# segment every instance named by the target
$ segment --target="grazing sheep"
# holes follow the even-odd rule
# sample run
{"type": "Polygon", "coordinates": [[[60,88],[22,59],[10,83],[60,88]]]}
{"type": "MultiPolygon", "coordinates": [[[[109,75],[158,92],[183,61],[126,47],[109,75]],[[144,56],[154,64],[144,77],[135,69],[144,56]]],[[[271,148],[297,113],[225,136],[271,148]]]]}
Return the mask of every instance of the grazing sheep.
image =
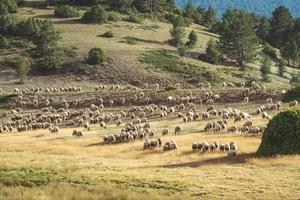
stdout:
{"type": "Polygon", "coordinates": [[[265,119],[270,120],[270,118],[267,112],[263,112],[262,114],[262,118],[265,119]]]}
{"type": "Polygon", "coordinates": [[[84,125],[84,129],[90,131],[90,125],[87,121],[84,125]]]}
{"type": "Polygon", "coordinates": [[[236,133],[238,129],[236,126],[231,126],[233,127],[228,127],[227,131],[231,133],[236,133]]]}
{"type": "Polygon", "coordinates": [[[289,102],[289,107],[294,107],[295,109],[298,104],[298,101],[296,100],[289,102]]]}
{"type": "Polygon", "coordinates": [[[231,159],[237,157],[238,151],[236,150],[229,150],[227,153],[229,159],[231,159]]]}
{"type": "Polygon", "coordinates": [[[267,98],[266,101],[267,104],[272,104],[273,102],[272,98],[267,98]]]}
{"type": "Polygon", "coordinates": [[[174,130],[175,135],[180,134],[181,130],[181,127],[180,126],[176,126],[174,130]]]}
{"type": "Polygon", "coordinates": [[[245,97],[243,100],[244,103],[248,104],[249,102],[249,97],[245,97]]]}
{"type": "Polygon", "coordinates": [[[175,141],[169,141],[168,143],[167,141],[163,147],[163,151],[167,151],[176,150],[178,149],[178,147],[175,141]]]}
{"type": "Polygon", "coordinates": [[[83,133],[81,131],[73,130],[73,135],[72,133],[73,137],[77,137],[78,138],[83,137],[83,133]]]}
{"type": "Polygon", "coordinates": [[[164,129],[162,132],[162,136],[168,135],[169,131],[168,129],[164,129]]]}

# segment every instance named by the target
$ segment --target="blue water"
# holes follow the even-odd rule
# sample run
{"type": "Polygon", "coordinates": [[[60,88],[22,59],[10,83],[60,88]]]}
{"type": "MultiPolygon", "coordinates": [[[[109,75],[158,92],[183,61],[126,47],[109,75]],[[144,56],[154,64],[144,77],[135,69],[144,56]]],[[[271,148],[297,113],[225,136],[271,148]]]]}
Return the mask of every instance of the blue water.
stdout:
{"type": "MultiPolygon", "coordinates": [[[[192,0],[192,2],[196,5],[200,5],[205,8],[207,8],[211,5],[215,8],[219,17],[223,14],[226,9],[231,8],[243,9],[257,14],[263,16],[271,16],[273,11],[278,7],[282,5],[283,5],[288,8],[294,17],[300,17],[300,0],[192,0]]],[[[186,7],[185,6],[189,0],[175,0],[178,6],[182,7],[186,7]]]]}

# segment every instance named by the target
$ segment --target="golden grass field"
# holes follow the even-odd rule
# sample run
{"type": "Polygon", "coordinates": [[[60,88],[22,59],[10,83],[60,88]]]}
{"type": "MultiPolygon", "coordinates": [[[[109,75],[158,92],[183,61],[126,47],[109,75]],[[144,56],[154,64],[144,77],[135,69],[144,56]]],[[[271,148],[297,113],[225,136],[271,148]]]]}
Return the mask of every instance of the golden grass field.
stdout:
{"type": "MultiPolygon", "coordinates": [[[[173,117],[165,120],[155,120],[150,122],[151,126],[156,128],[159,135],[164,127],[173,130],[178,123],[182,128],[182,135],[176,136],[172,132],[167,136],[161,137],[163,142],[172,139],[176,141],[179,147],[177,151],[164,152],[160,149],[150,150],[143,150],[143,141],[137,141],[123,144],[107,145],[101,144],[102,136],[120,132],[116,125],[111,125],[105,130],[96,125],[92,127],[91,131],[84,131],[84,137],[80,139],[72,138],[72,128],[61,129],[59,135],[50,135],[48,130],[41,130],[21,133],[5,134],[0,135],[0,199],[129,199],[243,199],[298,199],[300,195],[300,156],[279,156],[275,158],[258,158],[254,155],[261,141],[260,136],[253,137],[249,136],[206,133],[202,131],[206,122],[201,120],[184,124],[180,118],[173,117]],[[239,145],[239,156],[235,159],[229,160],[224,152],[206,153],[192,152],[191,144],[197,141],[205,141],[209,142],[218,141],[223,143],[233,141],[239,145]]],[[[258,118],[252,119],[256,125],[263,125],[267,122],[258,118]]],[[[246,110],[250,110],[257,105],[242,106],[246,110]]]]}

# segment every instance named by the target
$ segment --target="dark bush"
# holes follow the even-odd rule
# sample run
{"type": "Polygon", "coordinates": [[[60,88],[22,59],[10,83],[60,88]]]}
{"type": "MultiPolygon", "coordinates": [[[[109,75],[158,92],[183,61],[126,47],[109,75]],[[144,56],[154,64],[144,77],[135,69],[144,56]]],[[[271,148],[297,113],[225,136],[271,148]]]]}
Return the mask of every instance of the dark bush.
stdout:
{"type": "Polygon", "coordinates": [[[15,16],[13,15],[0,15],[0,34],[14,35],[16,32],[17,24],[17,20],[15,16]]]}
{"type": "Polygon", "coordinates": [[[17,6],[17,1],[15,0],[0,0],[0,14],[3,15],[1,14],[16,13],[18,11],[17,6]]]}
{"type": "Polygon", "coordinates": [[[105,9],[101,6],[100,5],[96,5],[92,7],[91,10],[88,11],[83,15],[82,20],[83,21],[86,23],[100,23],[98,24],[106,23],[108,19],[108,14],[105,9]]]}
{"type": "Polygon", "coordinates": [[[106,55],[105,55],[103,50],[100,48],[94,48],[90,50],[88,55],[87,62],[89,64],[93,65],[100,64],[106,61],[107,60],[106,55]]]}
{"type": "Polygon", "coordinates": [[[288,93],[284,94],[283,99],[284,102],[289,102],[295,100],[296,100],[300,101],[300,85],[297,86],[292,89],[286,92],[288,93]]]}
{"type": "Polygon", "coordinates": [[[277,59],[276,51],[271,45],[267,44],[264,48],[262,52],[266,55],[270,57],[275,60],[277,59]]]}
{"type": "Polygon", "coordinates": [[[300,154],[300,110],[289,111],[281,112],[271,120],[268,124],[266,129],[263,134],[262,141],[257,152],[257,155],[262,156],[273,156],[279,154],[285,155],[288,154],[300,154]]]}
{"type": "Polygon", "coordinates": [[[8,39],[4,37],[0,37],[0,49],[5,49],[9,47],[10,45],[10,43],[8,39]]]}
{"type": "Polygon", "coordinates": [[[80,14],[77,8],[76,8],[72,6],[66,5],[61,5],[63,6],[59,6],[55,8],[54,14],[56,17],[65,18],[79,17],[80,15],[80,14]]]}
{"type": "Polygon", "coordinates": [[[112,31],[108,31],[106,32],[100,36],[104,37],[109,38],[115,37],[114,36],[114,35],[112,31]]]}
{"type": "Polygon", "coordinates": [[[126,21],[133,22],[133,23],[137,23],[141,24],[143,21],[143,20],[137,13],[133,12],[131,12],[128,17],[126,21]]]}

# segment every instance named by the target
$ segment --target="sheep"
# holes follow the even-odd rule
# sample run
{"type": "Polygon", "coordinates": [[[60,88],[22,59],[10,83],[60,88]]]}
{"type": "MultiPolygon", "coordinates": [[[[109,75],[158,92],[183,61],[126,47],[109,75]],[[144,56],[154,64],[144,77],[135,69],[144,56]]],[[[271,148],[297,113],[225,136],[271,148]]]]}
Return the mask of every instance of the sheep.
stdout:
{"type": "Polygon", "coordinates": [[[294,107],[295,109],[298,104],[298,101],[296,100],[289,102],[289,107],[294,107]]]}
{"type": "Polygon", "coordinates": [[[152,149],[155,148],[160,147],[162,143],[160,139],[154,140],[150,140],[148,139],[145,141],[143,146],[144,150],[148,149],[152,149]]]}
{"type": "Polygon", "coordinates": [[[272,98],[267,98],[266,101],[267,104],[272,104],[273,102],[272,98]]]}
{"type": "Polygon", "coordinates": [[[84,129],[90,131],[90,125],[87,121],[84,125],[84,129]]]}
{"type": "Polygon", "coordinates": [[[162,136],[168,135],[169,131],[168,129],[164,129],[162,132],[162,136]]]}
{"type": "Polygon", "coordinates": [[[236,150],[229,150],[227,153],[228,158],[230,159],[236,157],[237,157],[238,151],[236,150]]]}
{"type": "Polygon", "coordinates": [[[105,122],[101,122],[100,125],[101,128],[102,126],[105,130],[107,127],[105,122]]]}
{"type": "Polygon", "coordinates": [[[209,99],[206,101],[206,105],[214,105],[214,100],[213,99],[209,99]]]}
{"type": "Polygon", "coordinates": [[[236,133],[238,129],[237,128],[236,126],[231,126],[233,127],[228,127],[227,131],[231,133],[236,133]]]}
{"type": "Polygon", "coordinates": [[[225,151],[229,151],[230,149],[230,144],[228,143],[226,143],[224,147],[225,151]]]}
{"type": "Polygon", "coordinates": [[[250,103],[249,102],[249,97],[244,97],[243,102],[246,104],[250,103]]]}
{"type": "Polygon", "coordinates": [[[174,130],[175,135],[180,134],[181,130],[181,127],[180,126],[176,126],[174,130]]]}
{"type": "Polygon", "coordinates": [[[248,126],[249,127],[253,126],[253,122],[251,121],[246,121],[243,125],[243,127],[248,126]]]}
{"type": "Polygon", "coordinates": [[[262,114],[262,118],[265,119],[270,120],[270,118],[267,112],[263,112],[262,114]]]}
{"type": "Polygon", "coordinates": [[[55,126],[57,127],[51,126],[49,128],[50,133],[54,134],[52,133],[58,133],[59,131],[59,127],[55,126]]]}
{"type": "Polygon", "coordinates": [[[205,131],[207,131],[213,128],[214,126],[215,125],[211,122],[208,122],[205,127],[204,130],[205,131]]]}
{"type": "Polygon", "coordinates": [[[72,133],[73,137],[77,137],[78,138],[83,137],[83,133],[81,131],[73,130],[73,135],[72,133]]]}
{"type": "Polygon", "coordinates": [[[163,147],[163,151],[167,151],[176,150],[178,149],[178,147],[175,141],[169,141],[168,143],[167,141],[163,147]]]}

